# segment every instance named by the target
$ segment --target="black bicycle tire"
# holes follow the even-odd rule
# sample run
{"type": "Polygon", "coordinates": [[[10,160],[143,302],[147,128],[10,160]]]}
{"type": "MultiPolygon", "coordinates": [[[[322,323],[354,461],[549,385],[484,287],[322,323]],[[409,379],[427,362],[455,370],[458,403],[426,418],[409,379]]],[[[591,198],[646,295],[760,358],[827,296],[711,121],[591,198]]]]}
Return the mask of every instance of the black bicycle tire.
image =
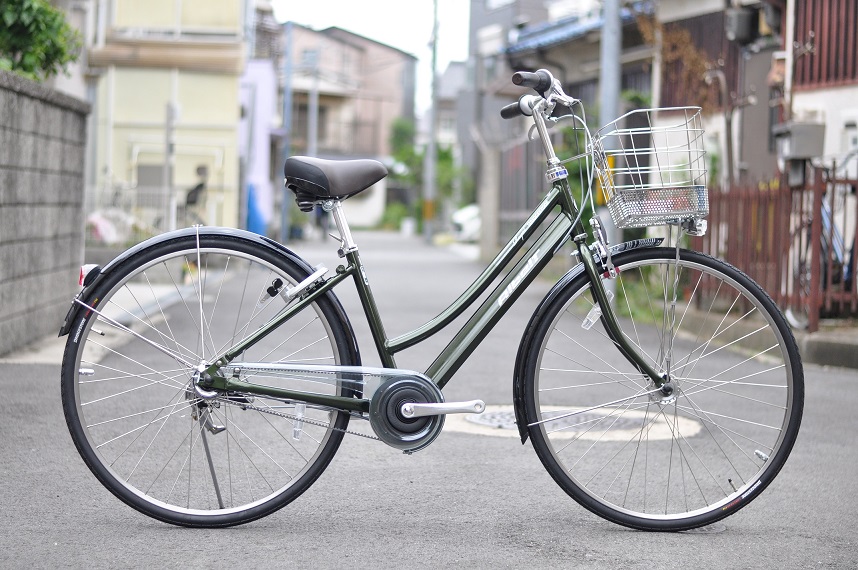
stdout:
{"type": "MultiPolygon", "coordinates": [[[[799,431],[803,409],[804,390],[803,373],[800,355],[790,327],[773,301],[757,284],[741,271],[722,261],[702,253],[681,249],[681,259],[713,268],[735,280],[758,300],[771,317],[782,339],[789,359],[793,383],[788,421],[781,444],[755,483],[749,490],[726,507],[720,507],[690,518],[661,520],[635,516],[610,508],[595,499],[566,475],[564,467],[558,463],[539,427],[528,426],[528,433],[538,457],[557,484],[578,503],[600,517],[626,527],[651,531],[682,531],[710,524],[733,514],[756,498],[774,479],[785,463],[792,449],[799,431]]],[[[586,276],[583,272],[559,289],[550,292],[534,314],[522,340],[522,349],[525,358],[524,365],[523,416],[530,425],[539,418],[535,393],[535,376],[543,341],[555,321],[554,317],[579,290],[590,285],[586,276]]],[[[670,260],[675,258],[676,250],[672,248],[649,248],[625,252],[614,257],[614,263],[620,268],[629,263],[651,260],[670,260]]]]}
{"type": "MultiPolygon", "coordinates": [[[[339,448],[349,422],[349,414],[345,412],[338,413],[329,437],[314,463],[301,477],[300,481],[269,500],[250,509],[219,515],[198,515],[179,513],[148,501],[134,493],[112,475],[101,462],[84,433],[75,402],[75,382],[78,350],[84,334],[69,334],[64,353],[61,371],[61,393],[65,418],[73,441],[84,462],[99,481],[120,500],[136,510],[155,519],[180,526],[212,528],[233,526],[248,523],[271,514],[295,500],[311,486],[328,466],[339,448]]],[[[141,251],[114,268],[87,296],[86,302],[99,299],[135,270],[153,260],[195,244],[195,237],[191,235],[160,243],[141,251]]],[[[308,276],[307,269],[271,248],[264,247],[254,242],[233,236],[208,235],[199,236],[201,248],[218,248],[237,251],[256,257],[274,265],[299,282],[308,276]]],[[[331,327],[341,364],[360,366],[360,358],[348,318],[333,293],[329,292],[315,302],[331,327]]],[[[80,310],[71,327],[72,331],[87,330],[86,323],[96,315],[80,310]]]]}

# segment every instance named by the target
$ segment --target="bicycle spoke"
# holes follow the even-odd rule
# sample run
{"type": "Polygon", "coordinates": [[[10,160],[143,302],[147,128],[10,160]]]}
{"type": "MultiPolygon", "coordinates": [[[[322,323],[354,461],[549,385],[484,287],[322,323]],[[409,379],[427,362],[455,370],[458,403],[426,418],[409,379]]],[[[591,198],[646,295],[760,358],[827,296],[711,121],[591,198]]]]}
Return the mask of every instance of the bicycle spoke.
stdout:
{"type": "MultiPolygon", "coordinates": [[[[158,371],[153,370],[149,368],[152,374],[163,376],[163,380],[167,381],[149,379],[135,374],[134,377],[138,377],[142,380],[147,380],[146,384],[139,385],[129,389],[92,400],[81,402],[81,406],[85,406],[100,402],[112,398],[124,395],[145,388],[155,386],[162,386],[170,388],[183,387],[183,385],[171,382],[182,375],[181,374],[171,377],[158,371]]],[[[120,355],[137,364],[141,364],[140,363],[123,355],[120,355]]]]}
{"type": "MultiPolygon", "coordinates": [[[[181,364],[190,367],[190,363],[180,355],[173,352],[168,348],[146,338],[105,315],[97,310],[77,299],[74,301],[81,305],[85,308],[95,314],[108,324],[119,330],[127,333],[133,336],[159,351],[171,357],[181,364]]],[[[103,345],[99,345],[105,348],[109,348],[103,345]]]]}
{"type": "MultiPolygon", "coordinates": [[[[193,519],[203,527],[211,520],[243,521],[258,507],[270,511],[293,499],[325,468],[340,442],[349,415],[308,407],[305,422],[293,420],[294,407],[257,395],[226,392],[201,400],[194,391],[198,364],[226,350],[276,318],[287,304],[266,292],[279,280],[286,288],[300,281],[303,268],[278,255],[256,256],[256,243],[234,249],[237,240],[214,241],[199,231],[168,245],[164,253],[131,270],[117,269],[98,296],[101,310],[81,315],[102,322],[109,335],[92,327],[83,327],[78,349],[64,368],[64,399],[70,400],[79,429],[71,431],[109,487],[129,497],[138,510],[157,509],[157,518],[174,517],[177,523],[193,519]]],[[[320,363],[354,365],[342,330],[337,309],[325,298],[310,303],[234,359],[234,367],[240,369],[243,363],[320,363]]],[[[268,386],[342,396],[352,385],[343,381],[307,383],[306,375],[247,371],[242,379],[255,375],[268,386]]],[[[93,309],[84,299],[82,308],[93,309]]]]}
{"type": "Polygon", "coordinates": [[[119,440],[127,436],[141,431],[146,429],[157,422],[161,422],[165,421],[178,413],[193,408],[192,404],[178,410],[175,410],[166,416],[161,416],[156,419],[137,426],[132,429],[118,435],[102,442],[96,447],[100,448],[119,440]]]}
{"type": "Polygon", "coordinates": [[[583,276],[565,297],[556,295],[543,325],[537,325],[536,341],[528,339],[534,386],[525,394],[536,413],[527,420],[530,434],[544,464],[564,489],[597,514],[636,528],[683,529],[725,516],[724,506],[760,491],[761,475],[773,467],[772,455],[784,444],[786,421],[795,406],[788,397],[795,387],[794,348],[786,348],[769,308],[735,279],[720,273],[721,263],[671,248],[652,254],[621,254],[615,262],[621,271],[615,282],[625,301],[617,303],[628,315],[619,315],[620,330],[609,332],[603,327],[582,328],[583,315],[592,307],[590,288],[583,276]],[[612,339],[620,333],[636,356],[669,376],[672,390],[664,391],[636,368],[612,339]]]}
{"type": "Polygon", "coordinates": [[[179,344],[176,335],[172,330],[170,323],[170,319],[167,318],[159,295],[157,295],[150,279],[145,271],[141,273],[145,280],[151,295],[159,310],[161,317],[165,324],[170,337],[176,345],[178,353],[179,351],[179,344]]]}
{"type": "MultiPolygon", "coordinates": [[[[588,372],[595,373],[608,379],[614,382],[623,383],[611,378],[611,374],[621,375],[626,379],[631,381],[632,385],[636,385],[632,374],[618,372],[620,371],[603,360],[602,361],[604,364],[612,369],[611,371],[598,371],[585,365],[577,360],[566,355],[560,353],[551,349],[546,349],[549,351],[558,356],[578,365],[585,366],[588,372]]],[[[594,356],[596,356],[593,352],[576,342],[576,345],[583,349],[594,356]]],[[[557,331],[562,333],[562,331],[557,331]]]]}
{"type": "MultiPolygon", "coordinates": [[[[141,454],[131,471],[126,477],[126,480],[130,480],[137,469],[144,459],[151,448],[158,438],[167,422],[160,420],[158,429],[146,448],[141,454]]],[[[155,421],[158,421],[159,411],[158,416],[147,424],[147,426],[128,444],[124,450],[115,457],[111,465],[114,465],[131,447],[143,434],[148,427],[154,424],[155,421]]],[[[179,400],[172,405],[173,410],[163,419],[166,420],[176,412],[176,407],[179,403],[179,400]]],[[[187,406],[191,408],[197,403],[195,401],[187,406]]]]}
{"type": "Polygon", "coordinates": [[[81,361],[81,363],[96,368],[102,368],[114,372],[123,373],[119,376],[115,376],[90,380],[81,380],[79,384],[93,384],[135,378],[145,379],[149,376],[156,375],[161,375],[171,379],[175,379],[187,374],[187,370],[183,368],[177,369],[162,370],[145,373],[126,373],[125,371],[98,363],[85,361],[81,361]],[[178,373],[173,376],[167,376],[174,373],[178,373]]]}

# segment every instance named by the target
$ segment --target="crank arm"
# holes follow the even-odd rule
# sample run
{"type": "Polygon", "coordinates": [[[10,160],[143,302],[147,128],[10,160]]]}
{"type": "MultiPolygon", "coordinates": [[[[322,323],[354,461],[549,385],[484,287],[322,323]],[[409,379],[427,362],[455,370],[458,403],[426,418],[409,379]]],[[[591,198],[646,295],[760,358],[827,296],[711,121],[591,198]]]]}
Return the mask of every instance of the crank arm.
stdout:
{"type": "Polygon", "coordinates": [[[402,405],[401,412],[404,417],[409,418],[442,415],[454,413],[482,413],[485,409],[485,403],[481,400],[471,400],[473,401],[437,403],[407,403],[402,405]]]}

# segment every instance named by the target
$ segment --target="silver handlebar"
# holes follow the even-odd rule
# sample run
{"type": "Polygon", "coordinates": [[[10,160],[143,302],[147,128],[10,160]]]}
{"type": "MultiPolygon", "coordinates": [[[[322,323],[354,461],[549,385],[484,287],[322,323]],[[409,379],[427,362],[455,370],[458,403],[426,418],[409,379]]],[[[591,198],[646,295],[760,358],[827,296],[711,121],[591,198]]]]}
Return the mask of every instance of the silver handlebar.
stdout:
{"type": "Polygon", "coordinates": [[[542,70],[551,77],[551,88],[545,97],[534,95],[526,95],[520,99],[520,107],[529,106],[532,112],[533,120],[543,146],[549,169],[547,175],[550,181],[566,177],[566,170],[559,166],[560,162],[555,153],[550,137],[546,123],[558,103],[569,108],[581,102],[580,100],[566,94],[563,90],[559,80],[555,79],[547,70],[542,70]]]}

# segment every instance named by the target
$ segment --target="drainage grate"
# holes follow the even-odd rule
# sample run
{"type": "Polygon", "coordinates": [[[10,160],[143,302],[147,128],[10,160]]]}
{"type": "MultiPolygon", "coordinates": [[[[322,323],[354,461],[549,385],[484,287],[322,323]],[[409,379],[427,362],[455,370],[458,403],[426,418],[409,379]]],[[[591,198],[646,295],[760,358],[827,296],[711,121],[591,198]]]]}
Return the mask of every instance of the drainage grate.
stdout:
{"type": "MultiPolygon", "coordinates": [[[[639,429],[643,418],[606,417],[607,414],[600,414],[592,412],[586,412],[564,417],[546,422],[546,431],[562,430],[571,432],[578,431],[584,431],[598,423],[600,431],[611,430],[618,430],[639,429]]],[[[494,411],[487,411],[480,415],[472,414],[463,417],[466,421],[482,426],[510,430],[517,430],[515,419],[515,414],[513,410],[498,410],[494,411]]],[[[564,416],[570,411],[558,411],[553,413],[559,416],[564,416]]]]}

